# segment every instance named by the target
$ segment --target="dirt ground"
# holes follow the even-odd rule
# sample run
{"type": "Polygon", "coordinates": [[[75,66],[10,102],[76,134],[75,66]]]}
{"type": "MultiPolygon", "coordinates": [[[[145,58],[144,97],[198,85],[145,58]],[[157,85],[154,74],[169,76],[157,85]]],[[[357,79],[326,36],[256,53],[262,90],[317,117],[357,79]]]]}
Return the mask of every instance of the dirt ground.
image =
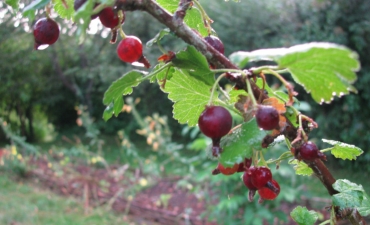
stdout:
{"type": "MultiPolygon", "coordinates": [[[[65,167],[57,169],[53,168],[47,160],[38,158],[40,159],[31,159],[29,163],[32,169],[27,173],[27,177],[33,182],[60,195],[73,196],[83,199],[85,208],[107,205],[117,212],[127,216],[132,221],[136,224],[157,225],[175,225],[179,224],[192,225],[219,225],[224,224],[220,221],[208,221],[202,218],[202,213],[206,212],[206,202],[184,189],[177,187],[178,177],[157,179],[155,183],[139,191],[133,195],[129,193],[132,189],[133,185],[139,186],[140,179],[131,179],[125,176],[127,167],[112,166],[108,168],[97,168],[81,165],[73,167],[65,167]]],[[[283,203],[279,209],[288,215],[296,205],[293,204],[283,203]]],[[[330,218],[330,212],[325,209],[320,210],[325,219],[330,218]]],[[[306,205],[310,206],[313,201],[327,201],[324,199],[306,199],[306,205]]],[[[289,218],[289,221],[282,223],[278,221],[274,224],[281,224],[292,225],[297,224],[289,218]]],[[[140,177],[140,173],[138,170],[135,176],[140,177]]]]}

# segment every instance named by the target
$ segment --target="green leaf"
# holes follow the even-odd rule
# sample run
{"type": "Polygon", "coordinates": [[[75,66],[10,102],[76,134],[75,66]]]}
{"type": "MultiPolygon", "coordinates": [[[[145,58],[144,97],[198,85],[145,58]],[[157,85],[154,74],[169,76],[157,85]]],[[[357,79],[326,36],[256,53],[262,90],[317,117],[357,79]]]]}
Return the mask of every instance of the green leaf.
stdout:
{"type": "Polygon", "coordinates": [[[114,112],[113,103],[111,103],[111,104],[107,106],[103,113],[103,118],[106,122],[107,121],[113,116],[114,112]]]}
{"type": "Polygon", "coordinates": [[[164,80],[170,80],[175,70],[172,66],[168,66],[167,64],[160,62],[162,63],[158,63],[154,68],[147,76],[153,76],[150,78],[150,82],[154,82],[157,80],[161,82],[165,81],[164,80]],[[153,75],[154,74],[156,75],[153,75]]]}
{"type": "Polygon", "coordinates": [[[358,185],[347,180],[343,179],[338,179],[333,185],[334,189],[340,192],[340,193],[333,195],[332,198],[333,204],[340,207],[340,209],[352,208],[356,208],[358,211],[362,216],[366,216],[370,214],[370,201],[369,197],[365,192],[362,186],[363,185],[358,185]]]}
{"type": "Polygon", "coordinates": [[[352,85],[357,78],[355,71],[359,70],[360,66],[357,54],[345,47],[340,45],[328,43],[309,43],[307,44],[297,45],[289,48],[267,49],[258,50],[251,52],[239,52],[233,53],[230,57],[232,61],[242,67],[246,66],[247,62],[259,60],[271,60],[277,62],[279,69],[285,69],[290,72],[295,82],[303,86],[307,92],[311,93],[314,100],[319,103],[325,102],[330,103],[334,96],[341,96],[357,90],[352,85]]]}
{"type": "Polygon", "coordinates": [[[300,113],[295,110],[294,110],[290,107],[286,107],[286,109],[287,109],[285,114],[284,114],[289,121],[291,122],[294,127],[298,127],[299,125],[298,116],[300,116],[296,113],[300,113]]]}
{"type": "Polygon", "coordinates": [[[213,85],[214,81],[215,81],[213,72],[209,69],[209,66],[207,61],[205,57],[200,53],[196,50],[194,46],[188,46],[184,51],[180,51],[172,61],[172,62],[176,68],[177,67],[187,71],[190,75],[197,79],[202,81],[206,84],[209,85],[213,85]]]}
{"type": "Polygon", "coordinates": [[[337,158],[339,158],[345,160],[347,159],[352,160],[356,160],[357,156],[361,155],[364,152],[361,149],[353,145],[348,144],[337,141],[331,140],[322,139],[323,142],[328,143],[332,145],[334,145],[335,146],[331,148],[331,153],[337,158]]]}
{"type": "Polygon", "coordinates": [[[13,8],[13,10],[18,11],[19,5],[19,0],[5,0],[5,3],[13,8]]]}
{"type": "Polygon", "coordinates": [[[303,161],[299,161],[296,159],[289,161],[289,164],[295,165],[294,168],[296,172],[297,175],[308,176],[312,175],[313,174],[313,170],[305,163],[303,161]]]}
{"type": "Polygon", "coordinates": [[[290,215],[295,222],[299,225],[314,225],[318,218],[318,213],[312,210],[309,211],[306,207],[298,206],[290,213],[290,215]]]}
{"type": "Polygon", "coordinates": [[[74,0],[54,0],[54,10],[57,12],[60,17],[65,19],[70,20],[72,19],[75,11],[74,10],[74,0]],[[64,4],[66,3],[67,5],[64,4]]]}
{"type": "MultiPolygon", "coordinates": [[[[186,11],[186,15],[184,19],[184,22],[191,28],[196,30],[203,36],[207,36],[209,31],[205,28],[203,20],[199,10],[197,8],[193,7],[192,8],[186,11]]],[[[157,0],[157,3],[172,14],[175,13],[178,7],[179,1],[177,0],[157,0]]]]}
{"type": "Polygon", "coordinates": [[[177,9],[179,2],[178,0],[158,0],[155,2],[168,11],[173,14],[177,9]]]}
{"type": "Polygon", "coordinates": [[[112,83],[104,95],[103,102],[104,105],[108,105],[104,112],[103,116],[104,120],[106,118],[110,119],[113,114],[116,116],[121,112],[124,103],[123,100],[123,95],[132,94],[133,88],[141,83],[143,74],[146,72],[141,71],[133,70],[123,75],[121,78],[120,78],[112,83]]]}
{"type": "Polygon", "coordinates": [[[169,93],[168,98],[174,102],[173,109],[174,118],[180,122],[178,123],[188,123],[189,126],[193,126],[197,124],[200,113],[204,110],[210,99],[211,90],[211,86],[206,84],[191,76],[185,70],[175,69],[175,70],[171,79],[167,81],[164,91],[169,93]]]}
{"type": "Polygon", "coordinates": [[[261,145],[262,139],[266,136],[268,132],[260,129],[257,124],[255,118],[253,119],[245,123],[243,123],[241,127],[235,130],[229,135],[225,136],[221,141],[220,145],[223,150],[219,159],[221,164],[225,166],[231,166],[238,162],[243,162],[244,158],[248,158],[252,157],[253,150],[263,150],[261,145]]]}
{"type": "Polygon", "coordinates": [[[199,9],[193,7],[189,10],[187,10],[186,15],[184,19],[184,22],[191,28],[198,31],[203,37],[208,36],[208,31],[204,24],[203,19],[199,10],[199,9]]]}
{"type": "Polygon", "coordinates": [[[230,98],[229,103],[232,104],[238,102],[239,97],[240,95],[244,96],[248,96],[248,93],[244,90],[235,90],[233,89],[228,93],[230,98]]]}
{"type": "Polygon", "coordinates": [[[166,29],[161,30],[157,35],[146,43],[147,48],[148,47],[152,47],[153,45],[154,44],[158,42],[165,36],[169,34],[170,34],[170,29],[168,28],[164,28],[166,29]]]}
{"type": "Polygon", "coordinates": [[[23,11],[24,17],[26,12],[32,11],[43,8],[52,0],[36,0],[32,2],[23,9],[23,11]]]}

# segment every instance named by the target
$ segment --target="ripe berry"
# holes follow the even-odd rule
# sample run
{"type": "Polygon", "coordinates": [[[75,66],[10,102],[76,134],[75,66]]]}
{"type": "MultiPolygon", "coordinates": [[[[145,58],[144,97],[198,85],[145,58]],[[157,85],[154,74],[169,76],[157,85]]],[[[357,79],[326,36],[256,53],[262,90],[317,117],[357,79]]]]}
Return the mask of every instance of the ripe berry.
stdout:
{"type": "Polygon", "coordinates": [[[250,168],[244,172],[244,173],[242,178],[245,185],[249,190],[257,190],[257,189],[253,184],[251,181],[252,177],[252,175],[256,169],[255,167],[252,167],[250,168]]]}
{"type": "Polygon", "coordinates": [[[41,45],[50,45],[56,42],[59,36],[59,27],[58,25],[53,19],[44,17],[38,20],[33,27],[33,32],[35,43],[33,48],[37,50],[41,45]]]}
{"type": "Polygon", "coordinates": [[[218,167],[217,167],[220,172],[225,175],[231,175],[235,173],[235,171],[236,173],[239,167],[239,165],[240,164],[236,163],[231,167],[225,167],[220,163],[218,163],[218,167]]]}
{"type": "Polygon", "coordinates": [[[298,151],[300,155],[303,160],[307,160],[311,161],[317,158],[320,158],[326,160],[326,156],[321,152],[318,149],[315,143],[309,141],[301,145],[301,146],[298,151]]]}
{"type": "MultiPolygon", "coordinates": [[[[114,28],[119,24],[119,18],[114,11],[112,7],[106,7],[108,8],[104,8],[99,14],[99,18],[101,22],[105,27],[113,29],[114,28]]],[[[124,16],[122,21],[121,24],[123,24],[125,16],[124,16]]]]}
{"type": "Polygon", "coordinates": [[[138,61],[143,55],[142,43],[141,43],[140,39],[134,36],[127,36],[122,40],[120,41],[117,47],[117,53],[120,59],[125,62],[132,63],[138,61]]]}
{"type": "Polygon", "coordinates": [[[266,166],[256,167],[255,169],[251,175],[251,181],[254,186],[258,189],[259,189],[265,186],[269,180],[270,181],[272,178],[272,174],[269,168],[265,167],[266,166]]]}
{"type": "Polygon", "coordinates": [[[266,200],[273,200],[279,195],[280,191],[280,187],[277,181],[275,180],[270,180],[272,181],[268,183],[270,184],[266,186],[259,189],[258,190],[259,196],[260,194],[261,199],[266,200]]]}
{"type": "Polygon", "coordinates": [[[277,128],[279,124],[279,114],[277,110],[274,107],[270,106],[263,105],[259,105],[255,116],[256,118],[257,123],[259,127],[265,130],[271,130],[277,128]]]}
{"type": "Polygon", "coordinates": [[[243,162],[239,163],[239,167],[237,171],[238,172],[244,172],[248,169],[250,168],[252,161],[252,159],[250,158],[245,158],[243,162]]]}
{"type": "Polygon", "coordinates": [[[222,54],[224,54],[224,46],[222,42],[218,37],[212,35],[208,35],[210,36],[205,37],[205,41],[213,47],[222,54]]]}
{"type": "Polygon", "coordinates": [[[199,127],[203,134],[211,138],[220,138],[227,134],[230,130],[232,126],[232,119],[231,115],[228,110],[220,106],[206,106],[206,108],[201,114],[198,121],[199,127]]]}

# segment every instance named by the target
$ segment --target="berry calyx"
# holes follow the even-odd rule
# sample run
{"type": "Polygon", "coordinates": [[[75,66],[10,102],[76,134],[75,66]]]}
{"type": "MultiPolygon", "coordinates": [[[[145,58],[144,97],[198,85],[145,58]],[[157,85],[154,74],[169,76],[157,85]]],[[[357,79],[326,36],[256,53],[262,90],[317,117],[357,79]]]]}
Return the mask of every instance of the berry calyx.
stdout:
{"type": "MultiPolygon", "coordinates": [[[[101,22],[105,27],[113,29],[114,28],[118,25],[119,25],[119,18],[117,14],[114,11],[112,7],[106,7],[108,8],[104,8],[99,14],[99,18],[101,22]]],[[[125,16],[123,16],[123,21],[122,19],[121,24],[123,24],[125,16]]]]}
{"type": "Polygon", "coordinates": [[[132,63],[137,61],[141,58],[143,57],[143,52],[141,40],[135,36],[127,36],[122,40],[120,41],[117,47],[117,52],[118,56],[121,60],[125,62],[132,63]]]}
{"type": "Polygon", "coordinates": [[[52,19],[48,17],[46,17],[38,20],[33,27],[33,32],[35,44],[34,42],[34,49],[38,50],[41,45],[50,45],[54,44],[57,40],[60,32],[58,24],[52,19]]]}
{"type": "Polygon", "coordinates": [[[231,115],[228,110],[220,106],[206,106],[206,108],[201,114],[199,118],[198,123],[200,129],[202,133],[208,137],[218,139],[226,135],[230,130],[232,126],[232,119],[231,115]]]}
{"type": "Polygon", "coordinates": [[[207,43],[209,44],[218,51],[222,54],[224,54],[224,44],[222,42],[217,36],[210,35],[204,38],[207,43]]]}
{"type": "Polygon", "coordinates": [[[277,110],[274,107],[265,105],[259,105],[255,115],[257,123],[259,127],[265,130],[271,130],[277,128],[279,125],[279,114],[277,110]]]}
{"type": "Polygon", "coordinates": [[[240,164],[236,163],[231,167],[225,167],[220,163],[218,163],[218,167],[217,168],[222,174],[227,175],[231,175],[235,173],[235,171],[236,173],[239,167],[239,165],[240,164]]]}
{"type": "MultiPolygon", "coordinates": [[[[258,189],[262,188],[263,187],[267,184],[268,181],[272,180],[272,174],[269,168],[265,167],[266,166],[256,167],[255,169],[251,174],[251,181],[254,186],[258,189]]],[[[252,168],[251,166],[250,170],[252,168]]]]}
{"type": "Polygon", "coordinates": [[[280,191],[280,187],[277,181],[276,180],[272,180],[268,182],[268,185],[259,189],[258,190],[259,195],[262,200],[273,200],[279,195],[280,191]]]}
{"type": "Polygon", "coordinates": [[[326,160],[326,156],[321,152],[318,149],[315,143],[308,141],[310,142],[303,143],[299,149],[298,150],[301,159],[310,161],[320,158],[324,160],[326,160]]]}
{"type": "Polygon", "coordinates": [[[218,157],[219,155],[223,150],[220,146],[220,143],[221,137],[219,138],[212,138],[212,154],[214,157],[218,157]]]}

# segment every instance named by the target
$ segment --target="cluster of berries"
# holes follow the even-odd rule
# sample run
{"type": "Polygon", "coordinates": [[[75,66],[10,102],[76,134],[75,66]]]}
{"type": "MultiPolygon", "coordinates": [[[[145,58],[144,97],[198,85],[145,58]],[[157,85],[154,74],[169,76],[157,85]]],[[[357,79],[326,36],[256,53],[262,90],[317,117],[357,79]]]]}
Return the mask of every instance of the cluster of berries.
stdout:
{"type": "MultiPolygon", "coordinates": [[[[34,47],[35,50],[41,49],[40,46],[44,45],[48,46],[54,44],[58,40],[60,31],[58,24],[54,20],[49,17],[45,17],[38,20],[33,27],[33,33],[35,42],[34,47]]],[[[145,67],[150,67],[150,65],[143,55],[143,51],[142,44],[141,40],[135,36],[125,36],[119,43],[117,47],[117,54],[120,59],[125,62],[130,63],[138,62],[144,64],[145,67]]],[[[116,10],[111,7],[107,7],[97,14],[91,16],[91,19],[99,18],[103,26],[104,26],[113,30],[118,28],[120,24],[123,24],[125,19],[124,12],[123,13],[123,17],[121,20],[118,16],[116,10]]],[[[86,3],[86,0],[75,0],[74,6],[76,12],[82,5],[86,3]]]]}

